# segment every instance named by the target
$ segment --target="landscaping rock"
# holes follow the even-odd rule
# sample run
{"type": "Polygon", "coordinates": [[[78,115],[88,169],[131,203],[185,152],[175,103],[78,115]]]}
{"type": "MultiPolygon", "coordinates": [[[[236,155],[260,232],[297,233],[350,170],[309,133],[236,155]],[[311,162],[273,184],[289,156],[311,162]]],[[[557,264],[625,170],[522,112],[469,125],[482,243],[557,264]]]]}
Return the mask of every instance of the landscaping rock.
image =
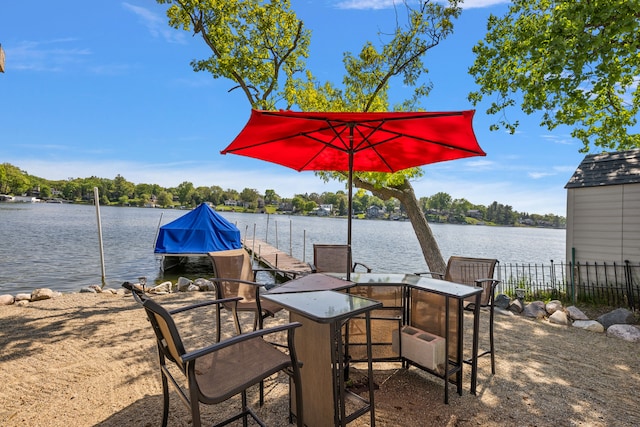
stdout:
{"type": "Polygon", "coordinates": [[[535,301],[528,304],[524,307],[523,314],[526,317],[541,319],[545,318],[547,314],[544,302],[540,301],[535,301]]]}
{"type": "Polygon", "coordinates": [[[518,299],[516,299],[512,301],[508,307],[509,311],[517,314],[522,313],[524,309],[523,302],[518,299]]]}
{"type": "Polygon", "coordinates": [[[32,291],[31,296],[31,301],[36,301],[48,299],[53,298],[54,294],[54,293],[51,289],[45,288],[39,288],[32,291]]]}
{"type": "Polygon", "coordinates": [[[201,291],[215,291],[215,286],[213,282],[209,280],[207,280],[203,278],[199,278],[194,281],[194,284],[198,286],[201,291]]]}
{"type": "Polygon", "coordinates": [[[606,330],[611,326],[617,324],[635,324],[635,318],[633,313],[627,309],[622,308],[618,308],[597,318],[597,321],[603,325],[606,330]]]}
{"type": "Polygon", "coordinates": [[[15,298],[11,295],[7,294],[3,295],[0,295],[0,305],[11,305],[15,302],[15,298]]]}
{"type": "Polygon", "coordinates": [[[640,329],[633,325],[627,324],[616,324],[610,326],[607,330],[606,335],[609,337],[614,337],[622,339],[626,341],[633,342],[640,342],[640,329]]]}
{"type": "Polygon", "coordinates": [[[545,304],[545,309],[549,315],[553,314],[557,311],[562,309],[563,307],[561,301],[557,300],[552,300],[545,304]]]}
{"type": "Polygon", "coordinates": [[[571,322],[566,313],[562,310],[555,310],[549,317],[549,322],[555,324],[567,326],[571,326],[571,322]]]}
{"type": "Polygon", "coordinates": [[[508,309],[511,303],[510,299],[507,295],[503,294],[499,294],[495,297],[494,301],[494,305],[497,307],[504,309],[508,309]]]}
{"type": "Polygon", "coordinates": [[[81,288],[79,292],[82,293],[98,293],[95,288],[94,288],[91,286],[86,286],[88,287],[81,288]]]}
{"type": "Polygon", "coordinates": [[[189,288],[193,283],[190,279],[182,277],[181,276],[178,280],[177,285],[176,284],[178,291],[179,291],[183,292],[189,290],[189,288]]]}
{"type": "Polygon", "coordinates": [[[29,293],[20,293],[15,296],[15,301],[24,301],[22,300],[30,301],[31,299],[31,294],[29,293]]]}
{"type": "Polygon", "coordinates": [[[593,332],[603,333],[605,330],[603,326],[598,322],[594,320],[577,320],[573,322],[573,326],[582,329],[593,332]]]}
{"type": "Polygon", "coordinates": [[[570,318],[574,320],[589,320],[588,316],[585,315],[581,310],[574,306],[570,306],[566,308],[566,310],[570,318]]]}
{"type": "Polygon", "coordinates": [[[166,281],[154,287],[149,291],[156,294],[172,293],[172,282],[170,281],[166,281]]]}

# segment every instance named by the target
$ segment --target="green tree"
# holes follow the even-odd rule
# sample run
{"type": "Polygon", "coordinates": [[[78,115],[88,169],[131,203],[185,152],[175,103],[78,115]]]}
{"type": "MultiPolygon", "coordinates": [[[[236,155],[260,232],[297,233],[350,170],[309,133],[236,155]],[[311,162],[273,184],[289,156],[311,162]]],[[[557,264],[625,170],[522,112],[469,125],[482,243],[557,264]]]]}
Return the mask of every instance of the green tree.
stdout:
{"type": "Polygon", "coordinates": [[[258,202],[259,197],[260,199],[260,193],[255,189],[244,188],[239,196],[241,201],[243,201],[248,208],[253,209],[257,208],[258,202]]]}
{"type": "Polygon", "coordinates": [[[304,211],[306,200],[298,195],[293,197],[291,201],[293,209],[293,212],[300,212],[304,211]]]}
{"type": "Polygon", "coordinates": [[[160,206],[165,207],[171,207],[173,204],[173,195],[170,193],[166,191],[160,191],[160,192],[157,197],[157,202],[160,206]]]}
{"type": "Polygon", "coordinates": [[[452,197],[448,194],[444,192],[439,192],[428,198],[427,207],[435,210],[440,212],[449,211],[451,207],[452,201],[452,197]]]}
{"type": "Polygon", "coordinates": [[[304,203],[304,208],[303,208],[305,212],[310,212],[314,210],[319,205],[313,200],[309,200],[304,203]]]}
{"type": "Polygon", "coordinates": [[[176,189],[178,199],[181,205],[190,205],[192,200],[192,196],[194,192],[194,186],[191,182],[183,181],[176,189]]]}
{"type": "Polygon", "coordinates": [[[19,169],[19,168],[8,163],[3,163],[0,167],[0,193],[4,194],[21,195],[27,192],[32,186],[31,180],[29,176],[26,172],[19,169]]]}
{"type": "MultiPolygon", "coordinates": [[[[393,109],[398,110],[414,109],[431,88],[430,84],[422,82],[421,78],[427,70],[421,58],[454,31],[452,21],[461,13],[457,0],[450,0],[446,6],[430,1],[422,1],[415,10],[406,4],[406,24],[401,26],[399,17],[391,35],[379,33],[377,38],[389,40],[378,49],[368,41],[358,55],[344,54],[346,74],[343,80],[344,88],[340,89],[331,84],[317,82],[309,70],[303,80],[297,74],[305,68],[304,59],[307,55],[310,34],[292,11],[288,0],[257,2],[246,0],[230,0],[226,2],[196,2],[185,0],[156,0],[162,4],[170,4],[167,14],[172,27],[200,34],[213,53],[209,59],[192,61],[192,65],[196,71],[208,70],[214,78],[225,77],[235,82],[254,108],[276,109],[276,99],[284,99],[286,109],[296,106],[305,111],[385,111],[389,109],[389,89],[391,79],[398,78],[401,86],[413,89],[412,95],[393,109]]],[[[394,174],[372,173],[357,173],[354,178],[354,186],[370,191],[381,199],[396,198],[401,202],[411,221],[428,265],[433,271],[444,271],[445,265],[440,250],[415,196],[410,179],[422,176],[421,168],[413,168],[394,174]]],[[[319,173],[323,179],[347,180],[344,173],[319,173]]]]}
{"type": "Polygon", "coordinates": [[[63,197],[67,200],[75,200],[81,197],[81,193],[80,186],[77,180],[70,180],[65,183],[61,191],[62,191],[63,197]]]}
{"type": "Polygon", "coordinates": [[[503,17],[490,16],[485,38],[474,47],[475,61],[469,72],[481,88],[468,96],[475,106],[486,96],[493,95],[494,99],[486,112],[501,115],[491,129],[507,128],[512,134],[520,123],[510,121],[506,116],[507,110],[519,103],[525,114],[542,111],[541,124],[551,130],[560,125],[573,127],[572,136],[583,142],[582,152],[587,152],[592,144],[607,149],[625,149],[640,146],[640,135],[633,132],[640,105],[640,86],[638,82],[640,74],[640,2],[635,0],[581,1],[538,0],[516,0],[503,17]]]}
{"type": "Polygon", "coordinates": [[[265,194],[264,198],[265,200],[265,204],[269,205],[276,204],[281,200],[280,196],[272,189],[267,189],[266,191],[265,189],[265,194]]]}
{"type": "Polygon", "coordinates": [[[347,198],[343,196],[339,199],[338,206],[338,215],[343,216],[347,215],[347,208],[348,202],[347,198]]]}
{"type": "Polygon", "coordinates": [[[116,201],[120,202],[121,198],[127,196],[127,202],[130,197],[134,197],[135,189],[135,185],[127,180],[119,174],[118,174],[113,181],[113,186],[112,190],[109,195],[109,199],[112,201],[116,201]]]}
{"type": "Polygon", "coordinates": [[[233,89],[241,89],[253,107],[267,110],[276,108],[276,101],[283,95],[279,90],[279,82],[281,78],[289,78],[304,68],[304,59],[308,54],[310,34],[290,9],[290,0],[281,0],[258,2],[251,0],[228,0],[220,2],[209,1],[205,2],[186,0],[156,0],[161,4],[170,4],[167,14],[169,18],[169,25],[178,29],[193,30],[194,35],[200,35],[212,52],[212,56],[203,60],[193,60],[191,64],[195,71],[209,71],[214,78],[225,77],[238,84],[233,89]]]}

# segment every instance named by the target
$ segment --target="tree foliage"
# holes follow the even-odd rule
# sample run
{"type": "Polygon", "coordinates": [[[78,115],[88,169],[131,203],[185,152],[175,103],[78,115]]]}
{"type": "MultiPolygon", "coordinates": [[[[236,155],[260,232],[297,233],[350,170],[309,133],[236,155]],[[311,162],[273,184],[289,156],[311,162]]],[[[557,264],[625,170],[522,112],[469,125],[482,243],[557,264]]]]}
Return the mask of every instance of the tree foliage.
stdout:
{"type": "Polygon", "coordinates": [[[640,102],[640,35],[640,0],[578,1],[552,0],[515,0],[504,17],[489,16],[486,37],[474,47],[475,61],[469,71],[481,88],[468,96],[476,105],[487,95],[495,98],[486,112],[501,116],[491,129],[507,128],[512,134],[520,123],[508,119],[507,110],[518,103],[526,114],[542,112],[541,124],[550,130],[562,125],[573,127],[572,136],[583,142],[582,152],[587,152],[592,145],[608,149],[625,149],[640,146],[640,134],[634,133],[640,102]]]}
{"type": "Polygon", "coordinates": [[[307,56],[310,34],[290,9],[290,0],[263,1],[243,0],[156,0],[161,4],[171,4],[167,12],[171,27],[199,34],[213,53],[208,59],[194,60],[190,63],[195,71],[208,71],[215,78],[225,77],[237,83],[232,89],[241,89],[249,101],[252,107],[267,110],[275,109],[282,96],[280,82],[290,77],[304,68],[304,60],[307,56]]]}

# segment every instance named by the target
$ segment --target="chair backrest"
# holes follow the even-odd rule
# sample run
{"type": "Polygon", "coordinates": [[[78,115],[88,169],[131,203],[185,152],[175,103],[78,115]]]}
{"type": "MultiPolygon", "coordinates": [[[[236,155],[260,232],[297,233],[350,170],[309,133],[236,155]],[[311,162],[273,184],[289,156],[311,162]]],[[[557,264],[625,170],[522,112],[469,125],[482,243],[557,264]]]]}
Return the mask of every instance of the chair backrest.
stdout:
{"type": "Polygon", "coordinates": [[[350,249],[348,245],[330,244],[313,244],[314,254],[314,265],[317,273],[325,272],[344,273],[352,269],[351,262],[350,249]]]}
{"type": "MultiPolygon", "coordinates": [[[[460,283],[472,286],[477,286],[476,280],[487,279],[493,279],[495,267],[498,261],[495,259],[475,258],[452,256],[448,261],[446,270],[444,280],[460,283]]],[[[483,283],[483,293],[481,299],[482,306],[488,304],[490,299],[492,286],[492,282],[487,282],[485,287],[483,283]]]]}
{"type": "Polygon", "coordinates": [[[156,302],[142,294],[133,291],[134,300],[142,304],[156,336],[158,348],[165,357],[173,362],[185,373],[185,368],[180,357],[186,353],[185,349],[174,321],[169,312],[156,302]]]}
{"type": "MultiPolygon", "coordinates": [[[[245,249],[236,249],[232,250],[212,252],[208,254],[212,262],[215,276],[221,279],[227,279],[242,280],[252,282],[255,280],[250,256],[245,249]]],[[[217,282],[218,298],[227,298],[240,297],[244,298],[245,302],[252,302],[256,300],[256,287],[251,285],[230,281],[221,280],[217,282]]]]}

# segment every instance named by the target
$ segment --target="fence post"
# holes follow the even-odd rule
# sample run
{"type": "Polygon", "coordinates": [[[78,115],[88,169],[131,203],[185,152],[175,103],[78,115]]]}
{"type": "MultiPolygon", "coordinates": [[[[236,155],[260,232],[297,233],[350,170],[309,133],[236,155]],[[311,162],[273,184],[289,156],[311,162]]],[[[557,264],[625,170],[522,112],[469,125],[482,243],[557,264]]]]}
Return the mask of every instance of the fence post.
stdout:
{"type": "Polygon", "coordinates": [[[571,284],[571,298],[572,302],[575,306],[576,302],[575,287],[575,247],[572,247],[571,252],[571,284]]]}
{"type": "Polygon", "coordinates": [[[635,310],[635,297],[633,291],[633,284],[631,266],[629,260],[625,260],[625,280],[627,288],[627,297],[628,303],[630,310],[635,310]]]}

